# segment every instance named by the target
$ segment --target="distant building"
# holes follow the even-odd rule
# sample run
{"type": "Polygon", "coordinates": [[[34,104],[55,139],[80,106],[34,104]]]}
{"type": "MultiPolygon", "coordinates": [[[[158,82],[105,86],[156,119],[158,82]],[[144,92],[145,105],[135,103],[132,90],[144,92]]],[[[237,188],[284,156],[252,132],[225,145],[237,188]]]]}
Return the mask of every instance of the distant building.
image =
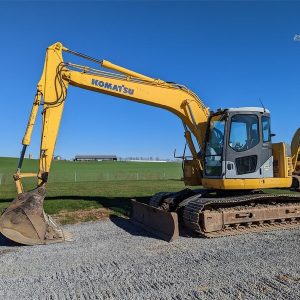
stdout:
{"type": "Polygon", "coordinates": [[[61,160],[63,158],[61,156],[57,155],[58,156],[54,156],[54,160],[61,160]]]}
{"type": "Polygon", "coordinates": [[[138,162],[169,162],[172,160],[168,159],[164,159],[157,157],[153,158],[155,157],[129,157],[123,158],[119,157],[119,160],[127,161],[138,162]]]}
{"type": "Polygon", "coordinates": [[[74,161],[117,161],[117,156],[115,155],[76,155],[74,161]]]}

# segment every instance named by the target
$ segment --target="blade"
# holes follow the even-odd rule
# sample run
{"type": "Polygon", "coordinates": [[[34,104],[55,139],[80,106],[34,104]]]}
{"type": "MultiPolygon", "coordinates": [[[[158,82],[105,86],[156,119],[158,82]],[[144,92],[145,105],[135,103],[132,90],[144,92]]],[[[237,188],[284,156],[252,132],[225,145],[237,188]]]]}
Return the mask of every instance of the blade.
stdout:
{"type": "Polygon", "coordinates": [[[62,229],[50,216],[46,215],[43,209],[43,204],[46,191],[45,187],[39,187],[31,191],[20,194],[16,197],[0,217],[0,232],[9,239],[21,244],[28,245],[45,244],[72,241],[72,234],[62,229]]]}
{"type": "Polygon", "coordinates": [[[160,238],[169,242],[176,240],[179,236],[178,218],[177,213],[171,212],[167,212],[157,208],[144,204],[132,199],[131,202],[132,206],[131,221],[144,229],[149,232],[160,238]]]}

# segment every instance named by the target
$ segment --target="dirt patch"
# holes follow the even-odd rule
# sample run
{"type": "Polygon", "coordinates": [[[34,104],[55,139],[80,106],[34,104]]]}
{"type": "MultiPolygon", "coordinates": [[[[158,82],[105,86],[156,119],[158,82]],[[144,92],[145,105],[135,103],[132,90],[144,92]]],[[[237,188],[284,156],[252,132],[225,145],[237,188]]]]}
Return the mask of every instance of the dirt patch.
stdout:
{"type": "Polygon", "coordinates": [[[15,250],[9,249],[2,249],[4,250],[0,250],[0,256],[4,254],[10,253],[11,252],[15,252],[15,250]]]}
{"type": "Polygon", "coordinates": [[[277,278],[278,280],[288,282],[286,281],[300,282],[300,277],[289,276],[285,274],[281,275],[278,275],[277,278]]]}
{"type": "Polygon", "coordinates": [[[280,274],[282,275],[278,275],[277,278],[278,280],[283,281],[289,281],[290,280],[289,276],[285,274],[280,274]]]}
{"type": "Polygon", "coordinates": [[[53,218],[61,224],[75,224],[84,222],[91,221],[106,219],[111,215],[111,210],[104,208],[100,208],[98,209],[80,210],[69,212],[71,211],[62,211],[57,214],[52,215],[53,218]]]}

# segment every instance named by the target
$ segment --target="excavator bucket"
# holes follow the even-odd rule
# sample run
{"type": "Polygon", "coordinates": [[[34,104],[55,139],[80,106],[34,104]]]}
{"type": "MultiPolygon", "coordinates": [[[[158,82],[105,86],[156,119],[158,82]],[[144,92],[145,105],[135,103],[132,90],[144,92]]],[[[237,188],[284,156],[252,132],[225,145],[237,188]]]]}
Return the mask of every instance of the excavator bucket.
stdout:
{"type": "Polygon", "coordinates": [[[48,244],[53,243],[72,241],[72,234],[62,229],[58,225],[50,216],[46,215],[43,208],[43,204],[45,196],[45,187],[39,187],[31,191],[20,194],[15,198],[7,209],[3,213],[0,218],[0,230],[3,235],[9,239],[18,243],[26,245],[48,244]]]}
{"type": "Polygon", "coordinates": [[[163,210],[147,205],[133,199],[131,200],[132,208],[131,217],[131,221],[135,224],[142,227],[142,228],[156,236],[166,241],[170,242],[176,240],[179,236],[179,232],[178,217],[177,213],[173,212],[167,212],[163,210]]]}

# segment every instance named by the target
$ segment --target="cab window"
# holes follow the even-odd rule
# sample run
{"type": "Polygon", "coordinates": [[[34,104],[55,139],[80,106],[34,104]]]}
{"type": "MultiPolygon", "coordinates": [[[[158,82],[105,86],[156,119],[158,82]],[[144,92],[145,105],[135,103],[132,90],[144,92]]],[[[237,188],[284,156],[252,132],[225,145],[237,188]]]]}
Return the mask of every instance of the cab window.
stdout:
{"type": "Polygon", "coordinates": [[[216,115],[211,118],[209,126],[209,130],[208,139],[206,144],[205,159],[205,171],[206,175],[211,176],[220,176],[222,173],[222,159],[223,147],[225,128],[225,115],[216,115]]]}
{"type": "Polygon", "coordinates": [[[231,118],[231,125],[230,132],[229,145],[234,151],[240,152],[248,150],[256,146],[259,142],[259,134],[258,125],[259,121],[257,116],[252,114],[241,114],[235,115],[231,118]]]}
{"type": "Polygon", "coordinates": [[[262,119],[262,130],[263,142],[270,142],[271,140],[271,135],[270,122],[270,118],[266,116],[263,116],[262,119]]]}

